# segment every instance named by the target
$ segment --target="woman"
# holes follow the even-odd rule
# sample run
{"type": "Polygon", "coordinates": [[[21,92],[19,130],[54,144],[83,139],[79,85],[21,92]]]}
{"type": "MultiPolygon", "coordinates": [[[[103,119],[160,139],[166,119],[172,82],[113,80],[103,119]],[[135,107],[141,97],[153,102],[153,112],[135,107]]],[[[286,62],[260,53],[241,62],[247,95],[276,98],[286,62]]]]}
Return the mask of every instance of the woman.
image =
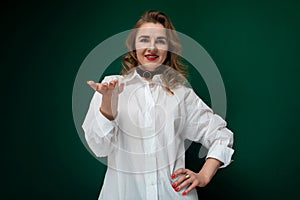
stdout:
{"type": "Polygon", "coordinates": [[[185,86],[185,78],[186,74],[183,66],[179,61],[180,44],[175,29],[170,20],[163,12],[151,10],[145,12],[135,25],[126,42],[129,52],[123,56],[123,66],[122,75],[108,76],[100,83],[88,81],[89,85],[96,91],[91,101],[83,126],[87,143],[97,157],[108,157],[108,166],[103,186],[99,198],[107,200],[122,199],[147,199],[151,200],[158,199],[168,200],[181,199],[198,199],[195,187],[205,187],[210,181],[219,168],[225,167],[230,164],[233,151],[233,133],[226,128],[226,122],[212,111],[195,93],[192,89],[185,86]],[[199,142],[209,150],[204,164],[198,173],[185,168],[185,147],[184,143],[185,139],[199,142]]]}

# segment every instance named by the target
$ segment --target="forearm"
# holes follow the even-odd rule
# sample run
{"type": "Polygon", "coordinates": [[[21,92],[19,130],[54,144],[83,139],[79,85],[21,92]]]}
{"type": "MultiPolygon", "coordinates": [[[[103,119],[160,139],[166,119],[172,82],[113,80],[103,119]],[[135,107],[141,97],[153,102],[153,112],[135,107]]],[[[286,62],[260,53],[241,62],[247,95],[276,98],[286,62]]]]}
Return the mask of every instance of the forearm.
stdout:
{"type": "Polygon", "coordinates": [[[109,155],[112,151],[113,147],[112,142],[115,141],[115,136],[114,132],[115,128],[115,123],[107,119],[104,115],[99,112],[99,105],[101,105],[101,102],[102,96],[97,93],[95,93],[92,99],[87,113],[84,120],[82,127],[84,131],[86,141],[89,147],[92,151],[97,157],[101,157],[109,155]]]}
{"type": "Polygon", "coordinates": [[[111,99],[112,98],[108,97],[103,96],[102,99],[102,101],[101,106],[99,110],[106,118],[110,120],[114,120],[114,119],[111,106],[112,102],[111,104],[111,99]]]}
{"type": "Polygon", "coordinates": [[[201,169],[198,174],[206,180],[206,182],[205,186],[211,180],[217,171],[218,169],[222,164],[223,163],[214,158],[207,158],[206,161],[201,169]]]}

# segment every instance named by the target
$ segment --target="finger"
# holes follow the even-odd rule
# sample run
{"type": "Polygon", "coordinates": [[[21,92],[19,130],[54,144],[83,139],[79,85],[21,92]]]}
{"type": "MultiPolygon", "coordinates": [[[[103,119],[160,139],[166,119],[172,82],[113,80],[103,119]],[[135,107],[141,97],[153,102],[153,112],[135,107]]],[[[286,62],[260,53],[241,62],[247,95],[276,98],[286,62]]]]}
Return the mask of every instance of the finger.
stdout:
{"type": "Polygon", "coordinates": [[[179,183],[177,187],[179,187],[179,190],[191,184],[192,182],[193,184],[193,179],[191,178],[187,179],[186,179],[183,181],[182,182],[180,185],[179,183]]]}
{"type": "Polygon", "coordinates": [[[187,180],[185,173],[184,175],[181,175],[176,181],[172,183],[172,187],[177,191],[184,187],[186,185],[192,182],[191,181],[190,179],[192,178],[188,178],[187,180]],[[186,182],[187,181],[189,182],[186,182]],[[184,183],[185,182],[187,183],[184,183]]]}
{"type": "Polygon", "coordinates": [[[109,83],[105,82],[101,84],[104,86],[102,87],[107,87],[108,89],[108,84],[109,83]]]}
{"type": "Polygon", "coordinates": [[[188,171],[187,170],[183,168],[180,168],[174,172],[171,176],[172,180],[173,179],[178,175],[180,174],[184,174],[188,171]]]}
{"type": "Polygon", "coordinates": [[[114,85],[114,89],[116,89],[118,93],[119,88],[118,90],[119,86],[118,81],[118,80],[116,79],[112,81],[114,85]]]}
{"type": "Polygon", "coordinates": [[[95,90],[97,90],[97,83],[96,83],[93,81],[87,81],[87,84],[95,90]]]}
{"type": "Polygon", "coordinates": [[[197,182],[198,181],[193,181],[193,182],[186,190],[182,192],[182,195],[186,195],[187,194],[192,190],[198,185],[197,182]]]}
{"type": "Polygon", "coordinates": [[[115,81],[110,81],[109,84],[108,89],[111,90],[115,88],[115,81]]]}
{"type": "Polygon", "coordinates": [[[122,83],[119,85],[118,92],[121,93],[123,91],[124,87],[124,85],[126,84],[122,83]]]}
{"type": "Polygon", "coordinates": [[[106,82],[102,83],[102,88],[105,90],[109,89],[108,88],[108,84],[109,83],[106,82]]]}
{"type": "Polygon", "coordinates": [[[97,92],[101,92],[102,88],[102,84],[98,83],[96,83],[96,90],[97,92]]]}
{"type": "Polygon", "coordinates": [[[114,80],[115,86],[118,82],[118,79],[116,79],[114,80]]]}

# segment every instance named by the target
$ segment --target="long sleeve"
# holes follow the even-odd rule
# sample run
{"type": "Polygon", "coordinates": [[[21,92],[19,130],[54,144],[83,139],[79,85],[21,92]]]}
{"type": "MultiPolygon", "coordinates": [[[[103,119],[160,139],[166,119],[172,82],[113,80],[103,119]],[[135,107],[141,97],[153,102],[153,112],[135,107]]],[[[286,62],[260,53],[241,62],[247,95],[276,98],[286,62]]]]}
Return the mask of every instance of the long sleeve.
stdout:
{"type": "Polygon", "coordinates": [[[193,90],[190,90],[185,98],[186,118],[186,123],[184,133],[185,138],[193,141],[198,142],[208,149],[208,153],[206,157],[207,158],[211,157],[217,159],[224,164],[219,168],[225,167],[231,163],[231,158],[234,152],[232,148],[233,144],[233,133],[226,127],[227,123],[218,115],[213,113],[212,109],[211,109],[195,94],[193,90]]]}
{"type": "Polygon", "coordinates": [[[115,143],[117,139],[117,127],[114,121],[111,121],[104,117],[100,111],[100,108],[102,99],[102,95],[96,91],[90,103],[90,105],[84,121],[82,127],[85,133],[85,138],[90,148],[94,153],[97,157],[103,157],[108,155],[113,151],[113,147],[112,143],[115,143]]]}

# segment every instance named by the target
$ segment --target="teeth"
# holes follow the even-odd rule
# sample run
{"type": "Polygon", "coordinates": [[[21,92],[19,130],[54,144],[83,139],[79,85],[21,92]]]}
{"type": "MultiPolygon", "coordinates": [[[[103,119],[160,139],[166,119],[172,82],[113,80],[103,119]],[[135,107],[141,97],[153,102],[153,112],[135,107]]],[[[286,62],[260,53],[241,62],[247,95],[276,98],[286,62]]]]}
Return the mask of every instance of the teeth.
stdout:
{"type": "Polygon", "coordinates": [[[159,56],[146,56],[150,58],[155,58],[159,56]]]}

